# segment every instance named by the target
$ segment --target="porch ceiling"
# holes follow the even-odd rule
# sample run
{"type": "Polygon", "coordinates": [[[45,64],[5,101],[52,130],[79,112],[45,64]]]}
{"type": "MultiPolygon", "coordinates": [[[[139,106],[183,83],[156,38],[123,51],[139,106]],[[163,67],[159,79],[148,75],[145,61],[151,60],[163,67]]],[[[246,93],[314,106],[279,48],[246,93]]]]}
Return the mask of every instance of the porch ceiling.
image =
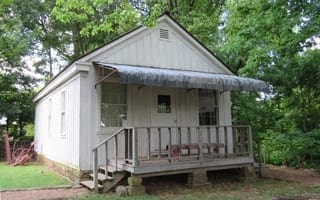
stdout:
{"type": "Polygon", "coordinates": [[[226,90],[249,91],[256,91],[267,92],[268,88],[267,84],[263,81],[244,77],[240,77],[233,75],[218,74],[214,73],[180,70],[169,69],[159,68],[140,66],[135,66],[116,64],[112,64],[100,62],[92,62],[97,65],[111,70],[115,70],[119,73],[120,79],[120,83],[127,84],[131,84],[144,85],[165,87],[186,88],[197,88],[219,90],[226,90]]]}

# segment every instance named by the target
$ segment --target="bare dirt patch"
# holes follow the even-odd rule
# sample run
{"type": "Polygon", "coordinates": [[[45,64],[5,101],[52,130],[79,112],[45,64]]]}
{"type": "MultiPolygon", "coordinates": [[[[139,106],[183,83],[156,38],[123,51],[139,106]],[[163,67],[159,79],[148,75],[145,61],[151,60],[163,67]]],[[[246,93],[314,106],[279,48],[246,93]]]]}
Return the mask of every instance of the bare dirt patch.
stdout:
{"type": "Polygon", "coordinates": [[[68,188],[50,189],[42,189],[30,190],[10,191],[4,191],[0,193],[0,200],[62,200],[75,198],[82,195],[88,194],[90,192],[86,189],[81,187],[76,187],[72,188],[68,188]]]}
{"type": "Polygon", "coordinates": [[[263,176],[267,178],[271,178],[273,179],[289,181],[303,183],[316,186],[320,186],[320,175],[316,170],[304,169],[299,169],[291,168],[284,166],[274,166],[268,165],[263,176]]]}

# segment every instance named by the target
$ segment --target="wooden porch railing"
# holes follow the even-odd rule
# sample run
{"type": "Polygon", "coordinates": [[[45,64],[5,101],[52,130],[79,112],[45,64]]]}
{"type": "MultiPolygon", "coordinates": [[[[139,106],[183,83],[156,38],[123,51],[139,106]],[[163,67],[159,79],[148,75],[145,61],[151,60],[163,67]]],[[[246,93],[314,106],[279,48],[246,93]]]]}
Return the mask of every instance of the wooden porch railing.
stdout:
{"type": "Polygon", "coordinates": [[[190,126],[164,127],[131,127],[121,128],[112,135],[101,142],[92,149],[93,153],[93,179],[95,188],[98,188],[98,150],[104,146],[105,152],[105,161],[106,173],[108,168],[110,158],[113,159],[114,168],[117,172],[119,159],[124,163],[134,167],[156,160],[167,160],[169,164],[174,161],[181,161],[191,159],[205,160],[212,159],[234,157],[238,156],[253,157],[252,150],[251,126],[190,126]],[[114,150],[112,156],[108,149],[109,143],[114,141],[114,150]],[[124,151],[123,155],[119,155],[119,143],[124,151]],[[120,142],[119,139],[122,134],[124,136],[120,142]],[[145,153],[138,153],[143,151],[145,153]]]}

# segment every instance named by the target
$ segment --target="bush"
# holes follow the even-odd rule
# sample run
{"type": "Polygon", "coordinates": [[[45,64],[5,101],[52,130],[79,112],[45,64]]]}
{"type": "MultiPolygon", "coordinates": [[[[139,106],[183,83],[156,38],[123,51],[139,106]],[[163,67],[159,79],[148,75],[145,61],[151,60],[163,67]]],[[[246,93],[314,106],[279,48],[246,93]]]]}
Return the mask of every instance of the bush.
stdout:
{"type": "Polygon", "coordinates": [[[303,166],[301,167],[311,166],[318,161],[313,159],[320,157],[320,130],[316,130],[306,133],[298,131],[286,133],[282,133],[270,131],[263,135],[262,144],[262,149],[265,159],[267,163],[279,165],[284,164],[290,166],[303,166]]]}

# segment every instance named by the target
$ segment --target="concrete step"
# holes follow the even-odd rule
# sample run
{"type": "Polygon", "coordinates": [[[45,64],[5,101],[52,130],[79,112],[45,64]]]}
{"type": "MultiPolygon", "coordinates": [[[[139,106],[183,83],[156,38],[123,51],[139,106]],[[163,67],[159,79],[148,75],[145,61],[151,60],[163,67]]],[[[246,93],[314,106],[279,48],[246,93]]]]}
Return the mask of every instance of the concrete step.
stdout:
{"type": "MultiPolygon", "coordinates": [[[[98,180],[104,182],[102,181],[107,181],[105,180],[110,181],[114,179],[114,178],[110,176],[106,176],[105,174],[99,173],[98,174],[98,180]]],[[[89,176],[93,178],[93,174],[89,174],[91,175],[89,176]]]]}
{"type": "MultiPolygon", "coordinates": [[[[86,187],[91,190],[94,190],[94,184],[92,180],[84,180],[86,181],[81,181],[80,184],[86,187]]],[[[99,184],[98,183],[98,188],[99,190],[104,188],[103,187],[103,186],[99,184]]]]}

